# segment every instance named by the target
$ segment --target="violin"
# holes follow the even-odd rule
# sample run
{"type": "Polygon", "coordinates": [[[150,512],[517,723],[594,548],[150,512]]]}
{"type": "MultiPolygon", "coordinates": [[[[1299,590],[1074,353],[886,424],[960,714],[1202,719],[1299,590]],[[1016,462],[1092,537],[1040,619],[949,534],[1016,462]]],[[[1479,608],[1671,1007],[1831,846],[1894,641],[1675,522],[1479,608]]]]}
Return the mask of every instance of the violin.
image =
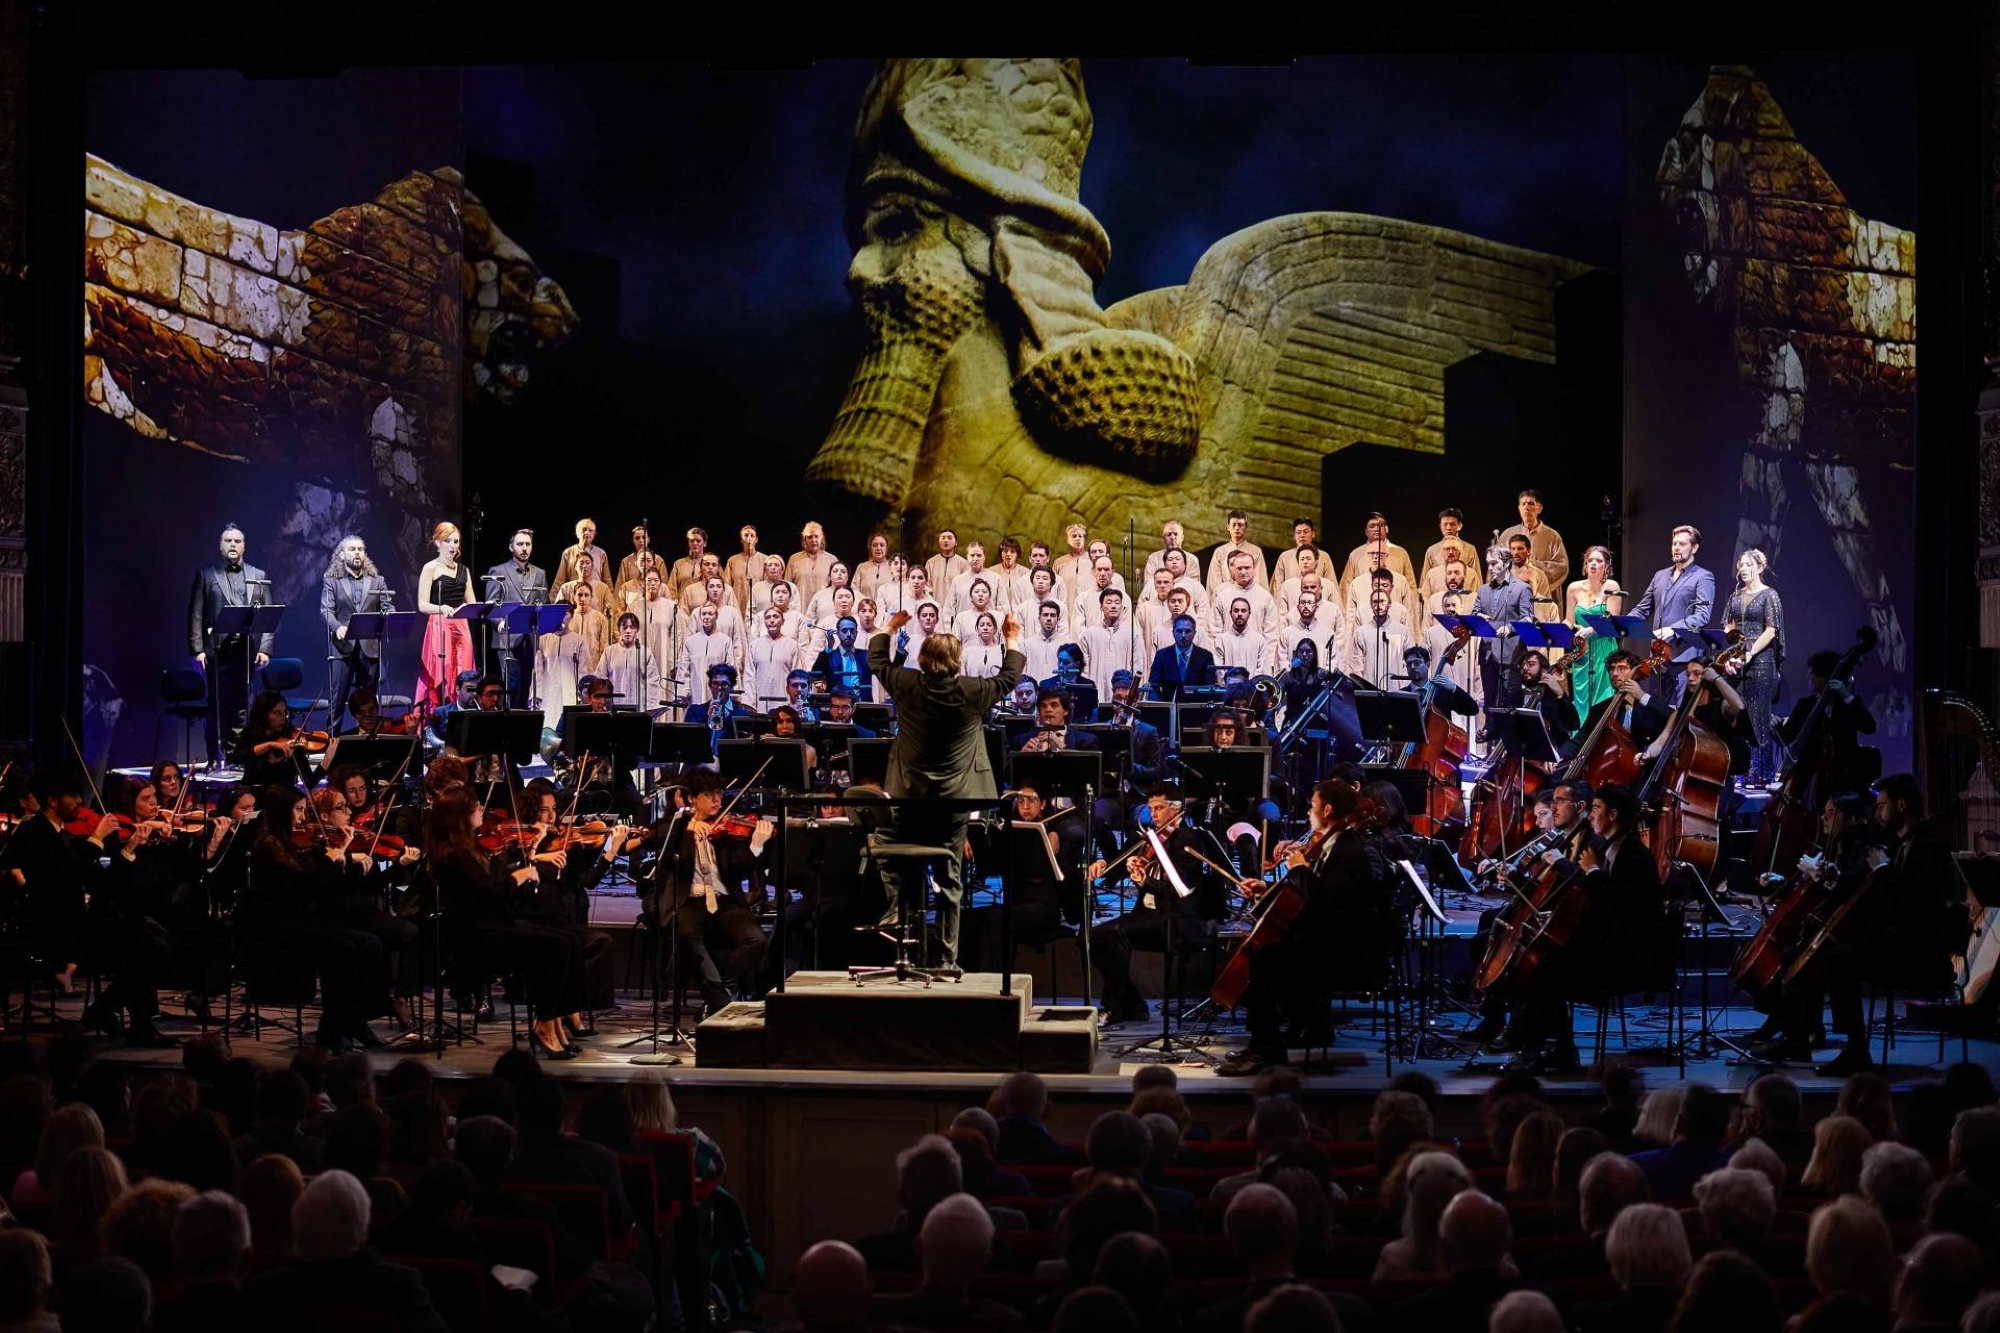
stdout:
{"type": "MultiPolygon", "coordinates": [[[[538,847],[538,851],[563,852],[574,846],[601,846],[604,840],[616,827],[600,818],[561,827],[552,831],[545,845],[538,847]]],[[[728,823],[755,823],[747,820],[732,820],[728,823]]],[[[711,837],[724,835],[712,831],[711,837]]]]}
{"type": "Polygon", "coordinates": [[[710,823],[708,836],[712,841],[719,838],[742,839],[747,840],[754,834],[759,821],[754,817],[738,815],[724,815],[710,823]]]}
{"type": "Polygon", "coordinates": [[[335,829],[330,826],[318,826],[306,825],[292,829],[292,843],[295,849],[303,850],[314,849],[330,849],[342,845],[343,839],[352,838],[352,829],[335,829]]]}
{"type": "Polygon", "coordinates": [[[384,834],[378,837],[371,837],[366,840],[366,846],[354,848],[365,851],[378,858],[393,860],[401,857],[407,849],[406,841],[401,836],[384,834]]]}
{"type": "Polygon", "coordinates": [[[325,730],[295,731],[291,739],[296,748],[308,754],[325,754],[331,743],[331,733],[325,730]]]}
{"type": "MultiPolygon", "coordinates": [[[[99,824],[106,816],[90,807],[79,807],[76,815],[63,826],[66,833],[76,837],[89,838],[95,833],[99,824]]],[[[135,829],[135,822],[131,817],[120,814],[112,814],[119,836],[129,838],[135,829]]]]}

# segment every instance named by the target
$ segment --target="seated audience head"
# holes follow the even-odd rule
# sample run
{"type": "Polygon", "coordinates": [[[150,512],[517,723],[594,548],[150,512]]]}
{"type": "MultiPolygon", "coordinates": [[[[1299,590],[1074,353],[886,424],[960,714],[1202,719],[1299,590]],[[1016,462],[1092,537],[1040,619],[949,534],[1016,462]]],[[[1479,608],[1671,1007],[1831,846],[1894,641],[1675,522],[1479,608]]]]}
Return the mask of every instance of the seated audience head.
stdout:
{"type": "Polygon", "coordinates": [[[1910,1250],[1899,1273],[1893,1295],[1893,1310],[1899,1326],[1914,1328],[1956,1327],[1984,1286],[1985,1259],[1978,1247],[1963,1237],[1946,1234],[1924,1236],[1910,1250]]]}
{"type": "Polygon", "coordinates": [[[1176,1088],[1154,1085],[1136,1093],[1126,1109],[1132,1114],[1143,1119],[1150,1114],[1163,1114],[1172,1118],[1183,1131],[1192,1124],[1193,1119],[1184,1096],[1176,1088]]]}
{"type": "Polygon", "coordinates": [[[103,1147],[84,1147],[69,1154],[51,1185],[51,1200],[47,1230],[50,1239],[68,1259],[99,1253],[101,1221],[114,1202],[130,1189],[123,1161],[103,1147]]]}
{"type": "Polygon", "coordinates": [[[795,1312],[805,1327],[862,1327],[866,1322],[873,1288],[864,1258],[853,1246],[840,1241],[824,1240],[809,1246],[800,1257],[795,1271],[791,1294],[795,1312]]]}
{"type": "Polygon", "coordinates": [[[1585,1126],[1566,1128],[1557,1146],[1553,1188],[1553,1200],[1560,1224],[1567,1230],[1580,1230],[1581,1184],[1583,1172],[1589,1161],[1609,1149],[1609,1142],[1601,1131],[1585,1126]]]}
{"type": "Polygon", "coordinates": [[[1110,1237],[1130,1230],[1152,1235],[1158,1234],[1157,1211],[1142,1187],[1134,1182],[1111,1177],[1093,1181],[1062,1212],[1056,1223],[1056,1244],[1074,1281],[1083,1282],[1094,1269],[1098,1253],[1110,1237]]]}
{"type": "Polygon", "coordinates": [[[1538,1291],[1521,1290],[1508,1293],[1496,1303],[1489,1314],[1488,1333],[1563,1333],[1564,1325],[1560,1312],[1549,1297],[1538,1291]]]}
{"type": "Polygon", "coordinates": [[[1117,1291],[1105,1286],[1083,1286],[1069,1293],[1060,1303],[1050,1326],[1050,1333],[1138,1333],[1138,1320],[1132,1308],[1117,1291]]]}
{"type": "Polygon", "coordinates": [[[1542,1111],[1530,1115],[1516,1127],[1509,1155],[1506,1182],[1507,1193],[1519,1199],[1539,1201],[1553,1196],[1555,1182],[1557,1151],[1567,1123],[1554,1112],[1542,1111]]]}
{"type": "Polygon", "coordinates": [[[1097,1173],[1137,1177],[1143,1173],[1150,1150],[1150,1140],[1146,1129],[1137,1117],[1123,1111],[1111,1111],[1099,1116],[1092,1124],[1086,1137],[1085,1148],[1090,1167],[1097,1173]]]}
{"type": "Polygon", "coordinates": [[[1441,1098],[1441,1091],[1437,1082],[1433,1077],[1421,1071],[1410,1070],[1396,1075],[1388,1084],[1387,1091],[1413,1094],[1420,1098],[1434,1117],[1441,1098]]]}
{"type": "Polygon", "coordinates": [[[217,1189],[234,1191],[238,1167],[229,1133],[220,1116],[213,1111],[197,1110],[181,1117],[168,1127],[162,1139],[160,1156],[156,1164],[159,1176],[184,1182],[197,1190],[217,1189]]]}
{"type": "Polygon", "coordinates": [[[1732,1168],[1755,1171],[1765,1176],[1771,1183],[1774,1197],[1784,1194],[1788,1184],[1788,1170],[1777,1152],[1760,1138],[1750,1138],[1735,1149],[1728,1162],[1732,1168]]]}
{"type": "Polygon", "coordinates": [[[53,1270],[48,1242],[37,1232],[23,1227],[11,1227],[0,1231],[0,1323],[10,1327],[35,1328],[35,1318],[46,1310],[53,1288],[53,1270]]]}
{"type": "Polygon", "coordinates": [[[94,1333],[141,1333],[150,1326],[153,1291],[164,1279],[153,1277],[129,1259],[114,1255],[84,1263],[70,1270],[64,1283],[63,1328],[89,1329],[94,1333]]]}
{"type": "Polygon", "coordinates": [[[1759,1171],[1732,1166],[1706,1174],[1693,1188],[1705,1234],[1713,1246],[1752,1250],[1767,1237],[1776,1215],[1776,1195],[1769,1178],[1759,1171]]]}
{"type": "Polygon", "coordinates": [[[1898,1261],[1891,1234],[1877,1209],[1857,1196],[1845,1195],[1815,1210],[1808,1227],[1805,1263],[1807,1274],[1820,1294],[1841,1291],[1851,1291],[1879,1308],[1888,1309],[1898,1261]]]}
{"type": "Polygon", "coordinates": [[[1719,1250],[1706,1253],[1689,1274],[1669,1327],[1672,1333],[1779,1333],[1785,1321],[1774,1283],[1754,1261],[1733,1250],[1719,1250]]]}
{"type": "Polygon", "coordinates": [[[1045,1081],[1034,1073],[1023,1071],[1009,1076],[999,1086],[989,1107],[997,1118],[1013,1117],[1040,1122],[1046,1115],[1050,1103],[1045,1081]]]}
{"type": "Polygon", "coordinates": [[[1729,1104],[1715,1088],[1705,1083],[1691,1082],[1686,1084],[1676,1120],[1673,1138],[1700,1145],[1718,1145],[1723,1142],[1728,1128],[1730,1113],[1729,1104]]]}
{"type": "Polygon", "coordinates": [[[1802,1118],[1802,1100],[1797,1084],[1783,1073],[1772,1072],[1759,1076],[1745,1090],[1738,1110],[1737,1139],[1758,1135],[1766,1131],[1796,1131],[1802,1118]]]}
{"type": "Polygon", "coordinates": [[[2000,1198],[2000,1107],[1982,1106],[1961,1112],[1954,1122],[1950,1135],[1949,1166],[1953,1172],[1961,1174],[1991,1195],[2000,1198]]]}
{"type": "Polygon", "coordinates": [[[1141,1321],[1150,1322],[1160,1314],[1171,1297],[1173,1278],[1171,1257],[1166,1247],[1156,1236],[1128,1231],[1112,1237],[1102,1247],[1090,1279],[1092,1284],[1111,1288],[1121,1295],[1141,1321]]]}
{"type": "Polygon", "coordinates": [[[371,1216],[371,1200],[363,1183],[345,1170],[327,1170],[315,1176],[293,1207],[292,1224],[294,1251],[301,1261],[352,1257],[367,1243],[371,1216]]]}
{"type": "Polygon", "coordinates": [[[1290,1274],[1299,1244],[1298,1216],[1292,1203],[1280,1190],[1268,1184],[1258,1183],[1243,1187],[1230,1200],[1224,1214],[1223,1227],[1235,1255],[1254,1278],[1290,1274]]]}
{"type": "Polygon", "coordinates": [[[251,1225],[248,1211],[240,1200],[223,1191],[210,1191],[195,1196],[182,1205],[175,1218],[172,1234],[172,1249],[175,1278],[185,1285],[240,1282],[248,1269],[251,1256],[251,1225]]]}
{"type": "Polygon", "coordinates": [[[1934,1186],[1928,1199],[1924,1217],[1924,1230],[1930,1234],[1947,1233],[1964,1236],[1990,1256],[2000,1256],[2000,1212],[1993,1197],[1971,1181],[1960,1177],[1948,1177],[1934,1186]]]}
{"type": "Polygon", "coordinates": [[[1156,1086],[1174,1090],[1178,1085],[1178,1075],[1172,1066],[1161,1064],[1140,1065],[1133,1073],[1131,1085],[1134,1096],[1156,1086]]]}
{"type": "Polygon", "coordinates": [[[962,1294],[987,1265],[991,1255],[994,1232],[993,1220],[983,1204],[968,1194],[958,1193],[939,1201],[925,1216],[917,1238],[926,1288],[962,1294]]]}
{"type": "Polygon", "coordinates": [[[514,1127],[495,1116],[477,1116],[458,1122],[454,1140],[454,1157],[470,1171],[482,1190],[497,1189],[512,1158],[517,1136],[514,1127]]]}
{"type": "Polygon", "coordinates": [[[113,1202],[100,1222],[100,1235],[104,1252],[132,1260],[154,1281],[163,1282],[171,1278],[173,1267],[172,1238],[174,1221],[181,1205],[195,1196],[195,1191],[184,1183],[154,1177],[140,1182],[113,1202]]]}
{"type": "Polygon", "coordinates": [[[73,1102],[54,1109],[43,1126],[34,1157],[34,1170],[43,1191],[52,1190],[62,1164],[72,1152],[85,1147],[104,1147],[105,1141],[103,1126],[96,1112],[86,1104],[73,1102]]]}
{"type": "Polygon", "coordinates": [[[897,1155],[898,1197],[909,1229],[916,1230],[933,1206],[963,1189],[963,1172],[957,1149],[946,1136],[930,1134],[897,1155]]]}
{"type": "Polygon", "coordinates": [[[987,1142],[989,1149],[997,1150],[999,1129],[997,1121],[993,1115],[982,1107],[968,1107],[957,1113],[950,1125],[951,1130],[973,1129],[987,1142]]]}
{"type": "Polygon", "coordinates": [[[359,1102],[374,1100],[375,1083],[372,1063],[365,1052],[353,1051],[334,1057],[327,1062],[324,1078],[325,1092],[337,1110],[359,1102]]]}
{"type": "Polygon", "coordinates": [[[677,1112],[666,1077],[658,1069],[642,1069],[623,1086],[626,1103],[631,1113],[635,1130],[643,1132],[675,1132],[678,1127],[677,1112]]]}
{"type": "Polygon", "coordinates": [[[1583,1231],[1592,1236],[1606,1233],[1620,1211],[1629,1206],[1650,1200],[1650,1187],[1643,1170],[1628,1158],[1613,1152],[1605,1152],[1591,1159],[1585,1166],[1581,1179],[1579,1216],[1583,1231]]]}
{"type": "Polygon", "coordinates": [[[2000,1291],[1983,1294],[1967,1308],[1961,1323],[1962,1333],[2000,1333],[2000,1291]]]}
{"type": "Polygon", "coordinates": [[[242,1171],[238,1183],[238,1194],[249,1213],[253,1246],[261,1259],[290,1259],[292,1252],[291,1218],[293,1209],[304,1188],[303,1176],[292,1158],[277,1154],[266,1154],[255,1159],[242,1171]]]}
{"type": "Polygon", "coordinates": [[[1633,1136],[1639,1143],[1651,1146],[1664,1146],[1672,1140],[1685,1090],[1684,1085],[1674,1084],[1656,1088],[1648,1092],[1641,1104],[1639,1115],[1633,1130],[1633,1136]]]}
{"type": "Polygon", "coordinates": [[[1897,1130],[1891,1086],[1886,1078],[1874,1071],[1864,1070],[1849,1077],[1842,1086],[1835,1105],[1835,1114],[1852,1117],[1860,1122],[1875,1141],[1896,1138],[1897,1130]]]}
{"type": "Polygon", "coordinates": [[[1829,1197],[1859,1191],[1862,1158],[1873,1140],[1865,1127],[1858,1120],[1842,1115],[1832,1115],[1822,1118],[1815,1127],[1813,1152],[1801,1177],[1801,1185],[1829,1197]]]}
{"type": "Polygon", "coordinates": [[[1296,1144],[1309,1143],[1311,1138],[1310,1126],[1301,1107],[1290,1095],[1270,1097],[1258,1103],[1249,1125],[1249,1140],[1260,1162],[1296,1144]]]}
{"type": "Polygon", "coordinates": [[[1148,1137],[1147,1166],[1148,1171],[1159,1171],[1174,1165],[1180,1156],[1182,1144],[1182,1125],[1176,1118],[1161,1112],[1152,1112],[1140,1117],[1148,1137]]]}
{"type": "Polygon", "coordinates": [[[1905,1144],[1894,1142],[1877,1142],[1864,1151],[1860,1174],[1861,1193],[1891,1223],[1920,1221],[1935,1177],[1930,1164],[1921,1152],[1905,1144]]]}
{"type": "Polygon", "coordinates": [[[1369,1138],[1377,1145],[1376,1158],[1379,1170],[1385,1171],[1411,1143],[1432,1138],[1435,1132],[1433,1112],[1419,1095],[1408,1091],[1387,1090],[1377,1096],[1371,1109],[1368,1128],[1369,1138]]]}
{"type": "Polygon", "coordinates": [[[1501,1271],[1508,1262],[1511,1243],[1511,1223],[1504,1205],[1479,1191],[1469,1189],[1462,1192],[1447,1205],[1439,1222],[1440,1249],[1447,1269],[1453,1276],[1470,1273],[1491,1273],[1501,1271]]]}
{"type": "Polygon", "coordinates": [[[1279,1287],[1260,1298],[1246,1313],[1243,1325],[1244,1333],[1341,1333],[1342,1325],[1336,1309],[1328,1297],[1312,1287],[1299,1283],[1290,1283],[1279,1287]]]}

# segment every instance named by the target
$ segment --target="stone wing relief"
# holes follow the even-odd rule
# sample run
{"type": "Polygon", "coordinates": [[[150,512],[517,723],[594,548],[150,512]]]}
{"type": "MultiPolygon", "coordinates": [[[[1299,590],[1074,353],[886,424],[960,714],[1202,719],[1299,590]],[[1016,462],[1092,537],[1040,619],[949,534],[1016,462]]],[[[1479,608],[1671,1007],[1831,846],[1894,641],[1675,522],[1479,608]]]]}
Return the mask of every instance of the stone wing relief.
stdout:
{"type": "Polygon", "coordinates": [[[1091,292],[1109,260],[1109,239],[1076,197],[1092,122],[1076,61],[887,61],[864,97],[849,184],[850,286],[862,316],[865,346],[845,399],[807,477],[839,499],[904,526],[911,541],[940,526],[1055,533],[1074,518],[1113,531],[1130,523],[1152,533],[1165,518],[1241,504],[1260,531],[1282,530],[1295,514],[1319,512],[1321,459],[1359,440],[1443,451],[1445,368],[1482,350],[1552,362],[1556,289],[1587,266],[1439,228],[1352,213],[1309,213],[1273,219],[1217,241],[1181,287],[1148,292],[1100,310],[1091,292]]]}
{"type": "Polygon", "coordinates": [[[1914,466],[1916,239],[1913,232],[1860,216],[1812,153],[1803,146],[1767,86],[1744,66],[1717,66],[1664,149],[1655,177],[1660,204],[1671,212],[1685,248],[1683,264],[1693,297],[1727,318],[1743,406],[1744,433],[1737,549],[1763,548],[1782,583],[1781,545],[1796,480],[1802,473],[1809,496],[1879,635],[1881,660],[1895,672],[1907,670],[1908,644],[1879,557],[1862,480],[1864,468],[1906,470],[1914,466]]]}
{"type": "Polygon", "coordinates": [[[87,154],[85,236],[85,392],[88,403],[145,436],[256,468],[278,466],[297,478],[293,504],[258,541],[280,597],[295,599],[313,589],[333,543],[371,516],[387,520],[403,562],[414,569],[441,503],[457,486],[460,390],[508,399],[526,383],[528,354],[567,339],[578,321],[561,289],[494,223],[454,169],[412,172],[364,203],[344,207],[296,231],[205,207],[87,154]]]}

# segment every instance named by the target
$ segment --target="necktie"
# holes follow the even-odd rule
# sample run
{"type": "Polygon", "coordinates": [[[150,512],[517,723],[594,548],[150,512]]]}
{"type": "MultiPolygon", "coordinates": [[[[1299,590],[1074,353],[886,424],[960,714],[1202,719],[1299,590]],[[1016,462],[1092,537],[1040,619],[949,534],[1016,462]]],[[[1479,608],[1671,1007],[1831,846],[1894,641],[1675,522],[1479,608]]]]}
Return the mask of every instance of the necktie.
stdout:
{"type": "Polygon", "coordinates": [[[1181,679],[1185,682],[1187,676],[1189,663],[1189,657],[1186,651],[1182,651],[1178,654],[1179,664],[1179,674],[1181,679]]]}

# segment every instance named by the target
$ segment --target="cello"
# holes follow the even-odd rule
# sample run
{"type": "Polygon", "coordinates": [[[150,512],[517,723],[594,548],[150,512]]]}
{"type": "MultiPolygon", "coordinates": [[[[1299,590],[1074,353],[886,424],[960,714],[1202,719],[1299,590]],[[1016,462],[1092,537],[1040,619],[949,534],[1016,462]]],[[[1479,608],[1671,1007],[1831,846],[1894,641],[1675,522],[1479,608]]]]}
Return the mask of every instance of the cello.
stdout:
{"type": "Polygon", "coordinates": [[[1825,721],[1836,682],[1845,689],[1861,660],[1876,646],[1878,635],[1871,625],[1858,628],[1855,642],[1834,666],[1788,749],[1786,768],[1779,788],[1762,810],[1752,848],[1751,867],[1761,877],[1795,861],[1812,840],[1818,808],[1832,792],[1826,790],[1834,758],[1825,742],[1825,721]]]}
{"type": "Polygon", "coordinates": [[[1822,918],[1827,888],[1838,880],[1838,868],[1828,855],[1810,853],[1800,859],[1799,868],[1755,935],[1738,952],[1729,971],[1729,981],[1754,999],[1763,995],[1784,973],[1806,935],[1822,918]]]}
{"type": "MultiPolygon", "coordinates": [[[[1255,908],[1256,923],[1215,978],[1210,997],[1219,1009],[1236,1010],[1248,986],[1253,957],[1283,939],[1307,907],[1306,895],[1285,876],[1259,895],[1255,908]]],[[[1309,865],[1316,863],[1326,848],[1339,837],[1351,831],[1370,833],[1380,829],[1386,816],[1380,804],[1363,797],[1354,812],[1311,836],[1301,850],[1309,865]]]]}
{"type": "Polygon", "coordinates": [[[1425,809],[1411,815],[1412,830],[1423,836],[1435,838],[1447,823],[1465,818],[1460,772],[1469,748],[1468,733],[1434,702],[1435,681],[1427,681],[1421,694],[1425,731],[1424,741],[1407,746],[1397,767],[1423,772],[1428,779],[1425,809]]]}
{"type": "MultiPolygon", "coordinates": [[[[1516,897],[1494,920],[1485,950],[1473,978],[1475,990],[1482,993],[1501,982],[1509,973],[1528,932],[1546,906],[1548,897],[1555,887],[1551,868],[1542,867],[1526,890],[1516,890],[1516,897]]],[[[1576,834],[1579,827],[1551,828],[1524,845],[1495,870],[1495,876],[1504,882],[1534,858],[1576,834]]]]}
{"type": "Polygon", "coordinates": [[[1658,807],[1650,828],[1649,847],[1663,882],[1676,861],[1691,865],[1706,881],[1712,876],[1719,858],[1721,834],[1720,805],[1729,785],[1730,754],[1727,744],[1692,715],[1702,692],[1711,687],[1705,677],[1699,687],[1687,690],[1671,722],[1657,762],[1639,795],[1642,810],[1658,807]]]}

